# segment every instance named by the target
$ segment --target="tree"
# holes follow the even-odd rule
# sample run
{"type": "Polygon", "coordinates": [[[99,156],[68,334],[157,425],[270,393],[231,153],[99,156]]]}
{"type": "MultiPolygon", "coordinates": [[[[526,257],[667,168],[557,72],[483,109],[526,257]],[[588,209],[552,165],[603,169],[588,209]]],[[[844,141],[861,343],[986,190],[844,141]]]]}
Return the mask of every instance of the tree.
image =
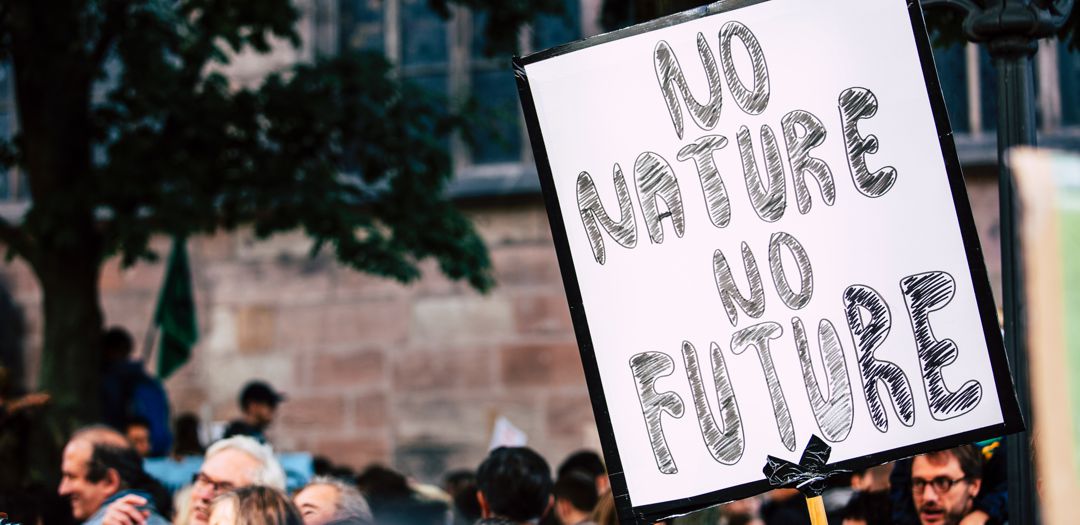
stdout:
{"type": "MultiPolygon", "coordinates": [[[[31,206],[21,222],[0,222],[0,242],[32,268],[43,293],[44,338],[40,385],[54,396],[41,434],[34,436],[39,478],[56,476],[60,446],[75,426],[96,420],[98,341],[103,322],[98,284],[103,261],[118,255],[125,265],[157,257],[148,247],[152,235],[180,237],[250,226],[259,237],[300,229],[314,240],[313,254],[328,248],[343,263],[355,269],[408,282],[419,277],[418,261],[435,257],[443,273],[485,291],[493,285],[486,249],[466,218],[442,194],[453,168],[442,138],[462,125],[462,117],[446,111],[444,103],[397,79],[384,56],[374,53],[350,54],[296,67],[270,77],[257,88],[233,89],[217,67],[245,48],[266,53],[273,37],[300,43],[294,28],[299,13],[289,0],[6,0],[0,4],[0,59],[13,65],[20,132],[12,142],[0,144],[0,159],[6,167],[18,166],[27,177],[31,206]]],[[[449,0],[489,14],[488,35],[495,46],[512,44],[518,27],[539,12],[559,12],[560,1],[449,0]]],[[[431,7],[448,14],[448,0],[429,0],[431,7]]]]}

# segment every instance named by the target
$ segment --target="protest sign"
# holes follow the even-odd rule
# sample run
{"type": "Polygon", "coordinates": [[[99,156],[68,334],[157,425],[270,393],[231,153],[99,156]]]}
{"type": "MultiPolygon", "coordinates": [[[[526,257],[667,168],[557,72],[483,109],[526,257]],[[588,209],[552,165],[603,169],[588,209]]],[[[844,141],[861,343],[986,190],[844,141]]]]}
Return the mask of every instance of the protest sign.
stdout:
{"type": "Polygon", "coordinates": [[[1026,290],[1026,317],[1034,415],[1036,420],[1035,446],[1038,451],[1039,493],[1044,524],[1074,523],[1076,496],[1080,491],[1080,326],[1074,321],[1080,317],[1080,154],[1018,147],[1009,151],[1009,164],[1015,176],[1023,212],[1021,219],[1026,290]]]}
{"type": "Polygon", "coordinates": [[[644,522],[768,490],[763,468],[769,455],[796,463],[813,435],[831,446],[830,464],[856,468],[1022,429],[987,278],[918,3],[901,0],[728,1],[514,60],[519,87],[620,519],[644,522]]]}

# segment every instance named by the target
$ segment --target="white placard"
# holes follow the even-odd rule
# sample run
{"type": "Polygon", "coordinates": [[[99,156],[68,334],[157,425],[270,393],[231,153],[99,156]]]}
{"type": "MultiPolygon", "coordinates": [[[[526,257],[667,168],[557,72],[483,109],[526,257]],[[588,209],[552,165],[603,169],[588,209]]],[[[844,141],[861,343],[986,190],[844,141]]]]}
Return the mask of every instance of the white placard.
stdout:
{"type": "Polygon", "coordinates": [[[523,98],[562,263],[575,320],[592,391],[606,398],[607,413],[598,416],[602,434],[611,430],[604,452],[619,463],[630,502],[644,514],[669,514],[766,488],[762,471],[768,454],[796,462],[813,434],[832,445],[831,462],[869,463],[956,444],[961,439],[1019,429],[1015,405],[972,222],[952,144],[939,93],[923,71],[932,65],[917,4],[899,0],[771,0],[729,3],[517,60],[523,98]]]}

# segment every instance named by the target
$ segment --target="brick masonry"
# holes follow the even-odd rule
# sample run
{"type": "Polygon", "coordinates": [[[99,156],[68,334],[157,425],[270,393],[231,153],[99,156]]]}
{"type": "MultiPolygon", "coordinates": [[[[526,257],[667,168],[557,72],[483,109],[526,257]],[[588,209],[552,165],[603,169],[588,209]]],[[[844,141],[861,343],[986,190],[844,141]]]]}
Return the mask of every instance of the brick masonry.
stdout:
{"type": "MultiPolygon", "coordinates": [[[[474,467],[484,456],[493,420],[502,415],[527,432],[531,443],[554,463],[580,447],[599,448],[597,434],[546,216],[539,197],[508,204],[492,203],[467,210],[489,246],[499,286],[484,296],[442,276],[428,263],[422,281],[408,286],[351,271],[326,258],[307,259],[308,241],[299,235],[282,235],[256,245],[246,231],[193,239],[189,245],[202,335],[191,362],[166,383],[175,412],[192,411],[213,422],[237,417],[236,392],[246,379],[264,378],[289,395],[270,434],[279,448],[317,452],[359,469],[371,462],[389,463],[428,480],[447,468],[474,467]]],[[[125,270],[111,261],[102,271],[102,301],[108,324],[126,326],[143,342],[163,272],[163,263],[141,265],[125,270]]],[[[0,270],[26,319],[30,370],[36,373],[41,341],[40,293],[27,267],[16,260],[0,270]]],[[[996,294],[999,272],[995,179],[974,172],[968,187],[996,294]]],[[[154,244],[165,254],[169,243],[158,240],[154,244]]]]}

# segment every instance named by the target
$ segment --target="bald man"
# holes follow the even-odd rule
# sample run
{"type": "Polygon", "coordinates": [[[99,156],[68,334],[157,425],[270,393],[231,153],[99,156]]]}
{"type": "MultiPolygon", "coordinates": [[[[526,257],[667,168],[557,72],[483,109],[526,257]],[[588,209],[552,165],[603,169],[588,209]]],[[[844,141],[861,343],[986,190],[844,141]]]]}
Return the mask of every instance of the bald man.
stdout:
{"type": "Polygon", "coordinates": [[[168,521],[158,514],[152,503],[151,494],[160,491],[160,486],[142,470],[142,459],[130,446],[122,434],[105,426],[95,426],[85,428],[75,433],[64,449],[62,460],[62,479],[57,492],[69,499],[73,517],[80,522],[90,525],[97,525],[104,522],[106,505],[120,499],[133,496],[143,498],[146,502],[138,511],[141,522],[151,525],[167,525],[168,521]]]}

